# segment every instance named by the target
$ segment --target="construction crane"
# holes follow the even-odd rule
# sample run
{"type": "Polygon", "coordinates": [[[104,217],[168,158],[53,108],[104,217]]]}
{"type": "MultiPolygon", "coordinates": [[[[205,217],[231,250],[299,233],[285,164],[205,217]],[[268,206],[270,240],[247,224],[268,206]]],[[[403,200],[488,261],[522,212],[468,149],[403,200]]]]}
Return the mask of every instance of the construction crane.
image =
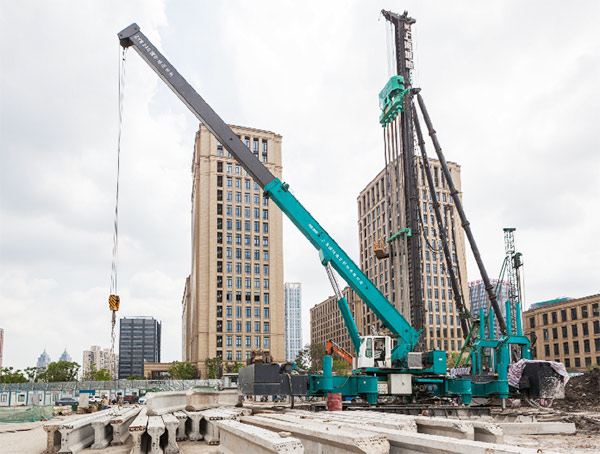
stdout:
{"type": "MultiPolygon", "coordinates": [[[[240,370],[240,391],[245,394],[264,395],[324,395],[338,391],[345,396],[361,396],[370,404],[377,403],[380,383],[387,386],[386,394],[411,396],[413,387],[435,396],[459,397],[464,404],[469,404],[472,396],[495,394],[504,399],[510,395],[506,373],[508,366],[502,347],[506,342],[505,338],[499,339],[500,365],[504,373],[490,379],[495,386],[479,386],[473,377],[451,377],[446,374],[446,351],[415,351],[422,333],[407,321],[290,191],[289,185],[275,177],[181,75],[141,31],[137,24],[132,24],[118,34],[122,48],[133,48],[186,105],[192,112],[263,189],[264,195],[273,201],[318,251],[320,260],[333,284],[339,307],[357,355],[355,369],[349,377],[334,376],[332,372],[332,356],[326,355],[323,359],[323,373],[307,375],[292,374],[292,365],[252,364],[240,370]],[[347,303],[335,281],[334,271],[341,276],[390,332],[391,336],[360,336],[347,303]]],[[[481,260],[474,244],[462,206],[429,117],[418,89],[402,88],[404,98],[416,96],[435,149],[443,169],[462,223],[471,241],[477,260],[481,260]]],[[[416,108],[412,107],[410,121],[422,143],[416,108]]]]}

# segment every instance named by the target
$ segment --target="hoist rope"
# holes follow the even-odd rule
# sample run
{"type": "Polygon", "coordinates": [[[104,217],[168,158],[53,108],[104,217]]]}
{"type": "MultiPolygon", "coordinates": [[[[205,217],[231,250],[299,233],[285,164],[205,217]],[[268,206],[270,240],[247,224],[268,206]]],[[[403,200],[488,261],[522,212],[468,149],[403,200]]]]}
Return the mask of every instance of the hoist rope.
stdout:
{"type": "MultiPolygon", "coordinates": [[[[123,118],[124,92],[124,87],[126,63],[126,48],[122,48],[119,44],[119,49],[121,49],[119,61],[119,84],[118,89],[119,107],[117,149],[117,165],[116,188],[115,202],[113,240],[112,261],[111,272],[110,295],[118,295],[118,217],[119,195],[120,159],[123,118]]],[[[111,333],[111,347],[110,351],[111,373],[116,369],[114,362],[114,357],[115,340],[116,310],[112,310],[111,333]]]]}

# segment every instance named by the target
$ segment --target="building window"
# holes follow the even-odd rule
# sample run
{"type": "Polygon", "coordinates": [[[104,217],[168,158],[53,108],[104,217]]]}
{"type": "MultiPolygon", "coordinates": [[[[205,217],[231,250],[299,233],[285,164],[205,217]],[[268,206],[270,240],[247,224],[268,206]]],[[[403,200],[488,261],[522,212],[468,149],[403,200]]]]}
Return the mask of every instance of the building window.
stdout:
{"type": "Polygon", "coordinates": [[[529,320],[529,324],[530,328],[535,328],[535,319],[534,317],[530,317],[529,320]]]}
{"type": "Polygon", "coordinates": [[[561,329],[563,338],[567,338],[568,336],[568,327],[566,326],[562,326],[561,329]]]}
{"type": "Polygon", "coordinates": [[[255,342],[255,347],[256,349],[260,349],[261,345],[261,340],[259,336],[255,336],[254,338],[255,342]]]}
{"type": "Polygon", "coordinates": [[[568,310],[565,309],[561,310],[561,320],[562,322],[566,322],[567,320],[567,311],[568,310]]]}
{"type": "Polygon", "coordinates": [[[579,342],[577,341],[573,341],[573,348],[574,354],[579,354],[580,352],[579,346],[579,342]]]}
{"type": "Polygon", "coordinates": [[[548,325],[548,314],[546,313],[542,315],[543,323],[544,327],[546,325],[548,325]]]}
{"type": "Polygon", "coordinates": [[[264,348],[266,349],[270,348],[270,339],[269,337],[265,337],[264,340],[264,348]]]}
{"type": "Polygon", "coordinates": [[[260,325],[260,321],[256,321],[255,324],[255,333],[260,333],[261,326],[260,325]]]}
{"type": "Polygon", "coordinates": [[[568,355],[569,353],[569,346],[568,342],[564,342],[563,345],[563,353],[564,355],[568,355]]]}
{"type": "Polygon", "coordinates": [[[571,325],[572,329],[572,335],[573,337],[577,337],[578,335],[578,328],[576,324],[572,324],[574,325],[571,325]]]}
{"type": "Polygon", "coordinates": [[[588,318],[588,307],[587,305],[583,305],[582,307],[581,305],[581,314],[582,318],[588,318]]]}
{"type": "Polygon", "coordinates": [[[571,308],[571,320],[577,320],[577,308],[575,307],[573,308],[571,308]]]}
{"type": "Polygon", "coordinates": [[[591,352],[590,343],[589,339],[585,339],[584,342],[584,353],[589,353],[591,352]]]}
{"type": "Polygon", "coordinates": [[[575,366],[576,368],[580,368],[581,366],[581,362],[579,357],[577,357],[573,360],[575,361],[575,366]]]}

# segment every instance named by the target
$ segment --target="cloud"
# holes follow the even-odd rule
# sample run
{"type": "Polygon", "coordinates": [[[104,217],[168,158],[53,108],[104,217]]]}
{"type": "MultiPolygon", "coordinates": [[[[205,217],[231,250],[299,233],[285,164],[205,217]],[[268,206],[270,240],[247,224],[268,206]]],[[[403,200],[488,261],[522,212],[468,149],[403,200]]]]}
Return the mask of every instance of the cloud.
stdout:
{"type": "MultiPolygon", "coordinates": [[[[358,260],[357,194],[384,166],[377,96],[387,79],[386,27],[378,11],[398,8],[396,2],[265,2],[184,3],[157,1],[111,2],[14,2],[1,5],[0,34],[8,44],[0,52],[7,66],[0,81],[0,159],[0,305],[10,309],[0,317],[0,327],[5,327],[5,363],[23,368],[33,364],[45,346],[55,360],[66,346],[76,360],[91,344],[109,347],[111,318],[106,305],[110,279],[118,123],[118,64],[121,52],[115,33],[135,21],[226,122],[271,130],[283,135],[283,174],[295,195],[350,255],[358,260]]],[[[524,254],[528,303],[565,295],[576,297],[598,292],[600,218],[595,207],[600,196],[598,138],[600,41],[592,17],[598,16],[598,5],[576,5],[565,9],[560,2],[453,3],[408,1],[404,6],[418,20],[414,29],[417,63],[415,82],[421,88],[447,158],[460,164],[465,208],[490,275],[495,277],[503,258],[502,226],[517,226],[517,246],[524,254]]],[[[185,279],[190,269],[190,226],[191,160],[198,121],[136,54],[128,50],[121,152],[119,284],[122,316],[149,315],[163,321],[163,361],[180,359],[180,305],[185,279]]],[[[309,339],[308,309],[333,293],[315,251],[288,221],[284,223],[284,279],[303,283],[304,339],[309,339]]],[[[469,279],[479,278],[473,260],[469,259],[469,279]]]]}

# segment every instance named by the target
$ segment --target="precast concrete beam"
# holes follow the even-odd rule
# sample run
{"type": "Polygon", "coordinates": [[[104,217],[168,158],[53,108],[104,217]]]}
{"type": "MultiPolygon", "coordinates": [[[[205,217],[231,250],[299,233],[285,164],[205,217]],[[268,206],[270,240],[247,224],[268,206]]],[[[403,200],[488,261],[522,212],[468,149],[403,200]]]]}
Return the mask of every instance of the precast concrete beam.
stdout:
{"type": "Polygon", "coordinates": [[[190,441],[198,441],[203,439],[203,436],[200,431],[200,427],[203,417],[202,413],[198,412],[185,411],[185,413],[189,418],[186,424],[186,433],[190,441]]]}
{"type": "Polygon", "coordinates": [[[177,411],[172,414],[177,418],[178,422],[178,427],[176,435],[176,441],[182,441],[187,439],[186,430],[186,423],[188,419],[187,414],[183,411],[177,411]]]}
{"type": "Polygon", "coordinates": [[[179,448],[176,441],[176,436],[179,425],[178,419],[172,414],[166,414],[162,415],[162,419],[167,432],[167,445],[164,450],[165,454],[175,454],[179,453],[179,448]]]}
{"type": "Polygon", "coordinates": [[[90,449],[103,449],[111,443],[113,436],[113,432],[112,427],[110,424],[111,419],[115,416],[111,415],[108,415],[103,418],[96,420],[91,423],[94,433],[94,438],[93,443],[90,449]]]}
{"type": "Polygon", "coordinates": [[[47,435],[47,441],[46,454],[56,454],[60,448],[61,438],[59,430],[60,422],[52,422],[43,424],[43,428],[47,435]]]}
{"type": "Polygon", "coordinates": [[[547,421],[543,422],[503,422],[497,424],[504,433],[506,435],[532,435],[555,434],[572,434],[576,433],[576,428],[574,423],[556,422],[547,421]]]}
{"type": "Polygon", "coordinates": [[[293,422],[272,418],[268,415],[250,416],[240,418],[242,423],[254,425],[268,430],[288,432],[302,442],[305,452],[316,453],[326,452],[331,453],[338,453],[353,452],[375,454],[386,454],[390,452],[390,445],[386,436],[366,428],[361,430],[345,427],[344,423],[302,420],[293,422]]]}
{"type": "Polygon", "coordinates": [[[200,433],[209,445],[219,445],[219,429],[214,423],[215,421],[226,420],[234,420],[239,419],[242,412],[240,411],[235,411],[228,409],[215,408],[215,409],[204,410],[199,412],[202,416],[200,423],[200,433]]]}
{"type": "Polygon", "coordinates": [[[237,404],[239,400],[239,395],[237,390],[225,390],[221,391],[211,390],[187,390],[187,398],[186,409],[190,411],[197,411],[222,406],[233,406],[237,404]]]}
{"type": "Polygon", "coordinates": [[[156,392],[148,393],[146,402],[147,412],[148,416],[159,416],[167,413],[171,413],[177,411],[184,410],[186,406],[186,391],[173,391],[171,392],[156,392]]]}
{"type": "Polygon", "coordinates": [[[305,453],[304,448],[300,440],[291,436],[288,432],[282,432],[278,433],[255,426],[249,425],[233,420],[214,421],[214,424],[219,427],[220,439],[220,443],[219,452],[225,454],[237,454],[246,452],[255,454],[284,453],[288,454],[305,453]]]}
{"type": "MultiPolygon", "coordinates": [[[[375,412],[363,412],[363,415],[353,411],[335,412],[319,411],[321,412],[312,412],[291,410],[283,414],[295,416],[305,419],[320,421],[331,421],[352,424],[354,423],[362,425],[374,426],[387,428],[408,431],[417,432],[417,426],[413,416],[401,415],[394,415],[402,418],[388,418],[388,414],[375,412]]],[[[269,417],[280,417],[282,414],[274,414],[269,417]]]]}
{"type": "Polygon", "coordinates": [[[59,426],[58,430],[61,436],[61,442],[58,454],[74,454],[85,448],[90,446],[94,441],[95,432],[91,424],[95,421],[101,420],[112,416],[114,412],[112,408],[79,418],[64,422],[59,426]]]}
{"type": "Polygon", "coordinates": [[[148,416],[148,422],[146,430],[150,438],[150,444],[148,452],[150,454],[163,454],[163,450],[161,446],[161,437],[165,430],[165,425],[161,416],[148,416]]]}
{"type": "MultiPolygon", "coordinates": [[[[129,409],[120,415],[115,416],[111,419],[110,424],[112,428],[113,434],[111,445],[122,445],[126,441],[130,434],[128,429],[142,409],[139,407],[129,409]]],[[[145,414],[145,408],[144,411],[145,414]]]]}
{"type": "MultiPolygon", "coordinates": [[[[418,433],[414,431],[405,431],[387,427],[374,425],[365,426],[356,419],[352,422],[348,421],[339,422],[346,428],[357,433],[374,432],[386,437],[390,445],[390,453],[399,454],[417,453],[438,454],[461,454],[465,453],[484,454],[535,454],[535,450],[496,443],[491,443],[418,433]]],[[[309,417],[300,417],[306,415],[294,415],[292,411],[283,415],[279,414],[265,414],[251,418],[261,418],[267,421],[267,425],[261,426],[267,428],[271,419],[270,430],[277,430],[282,429],[276,423],[280,421],[284,421],[290,424],[309,428],[317,422],[324,426],[337,423],[333,419],[329,420],[325,418],[319,421],[311,421],[309,417]]],[[[242,418],[242,422],[246,423],[248,418],[242,418]]],[[[305,451],[309,451],[305,444],[305,451]]],[[[302,436],[297,437],[302,440],[302,436]]],[[[326,433],[330,431],[325,429],[326,433]]]]}
{"type": "Polygon", "coordinates": [[[132,454],[140,454],[146,450],[142,450],[143,441],[143,437],[146,432],[148,421],[147,410],[145,406],[133,421],[128,428],[129,433],[131,436],[133,441],[133,445],[132,454]]]}
{"type": "Polygon", "coordinates": [[[421,433],[468,440],[475,440],[473,425],[466,421],[433,417],[415,417],[415,421],[417,425],[417,431],[421,433]]]}

